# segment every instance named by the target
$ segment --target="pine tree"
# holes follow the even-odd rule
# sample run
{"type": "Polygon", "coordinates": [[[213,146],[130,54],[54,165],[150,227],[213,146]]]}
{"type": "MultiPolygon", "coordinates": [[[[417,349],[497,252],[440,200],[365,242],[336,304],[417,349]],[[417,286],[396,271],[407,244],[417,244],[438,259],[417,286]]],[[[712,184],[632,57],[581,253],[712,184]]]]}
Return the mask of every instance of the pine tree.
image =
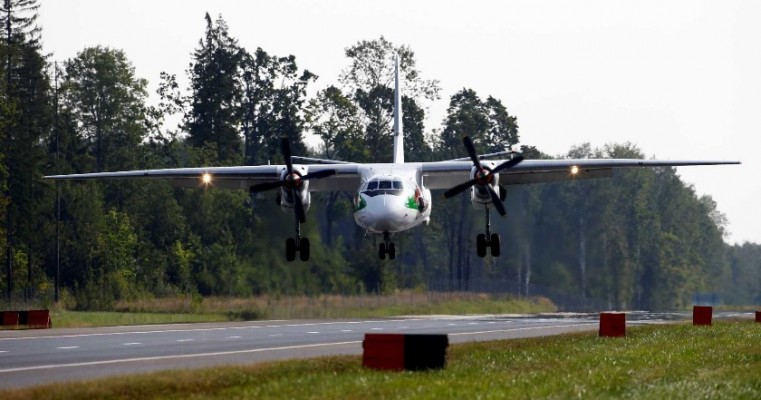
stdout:
{"type": "Polygon", "coordinates": [[[35,228],[43,215],[39,210],[44,198],[44,187],[39,179],[44,161],[44,149],[41,144],[49,129],[50,122],[49,101],[49,79],[45,73],[46,65],[45,57],[41,54],[40,29],[36,24],[38,5],[36,0],[5,0],[0,7],[0,22],[4,30],[0,47],[4,85],[3,89],[7,103],[2,116],[3,124],[2,146],[4,153],[4,166],[7,176],[5,187],[6,293],[9,299],[13,292],[13,266],[17,251],[14,247],[18,244],[26,257],[28,283],[32,281],[33,269],[38,265],[32,256],[41,245],[39,235],[35,235],[35,228]]]}
{"type": "Polygon", "coordinates": [[[240,118],[241,86],[238,80],[242,53],[235,39],[229,36],[227,23],[220,17],[213,23],[208,13],[205,15],[206,29],[204,37],[199,43],[199,48],[194,52],[191,67],[188,72],[190,76],[192,96],[190,112],[185,121],[190,143],[195,147],[213,146],[217,153],[217,162],[224,164],[234,163],[239,160],[241,140],[239,136],[240,118]]]}

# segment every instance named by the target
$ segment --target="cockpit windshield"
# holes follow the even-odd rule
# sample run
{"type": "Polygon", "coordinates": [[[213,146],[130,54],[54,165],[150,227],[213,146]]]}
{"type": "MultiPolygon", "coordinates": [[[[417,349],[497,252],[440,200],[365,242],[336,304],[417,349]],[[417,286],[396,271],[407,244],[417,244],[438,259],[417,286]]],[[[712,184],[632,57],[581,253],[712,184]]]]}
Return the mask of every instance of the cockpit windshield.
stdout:
{"type": "Polygon", "coordinates": [[[373,179],[368,182],[365,190],[363,193],[370,196],[374,196],[382,194],[395,195],[401,195],[404,189],[404,185],[402,181],[398,179],[384,179],[373,179]]]}

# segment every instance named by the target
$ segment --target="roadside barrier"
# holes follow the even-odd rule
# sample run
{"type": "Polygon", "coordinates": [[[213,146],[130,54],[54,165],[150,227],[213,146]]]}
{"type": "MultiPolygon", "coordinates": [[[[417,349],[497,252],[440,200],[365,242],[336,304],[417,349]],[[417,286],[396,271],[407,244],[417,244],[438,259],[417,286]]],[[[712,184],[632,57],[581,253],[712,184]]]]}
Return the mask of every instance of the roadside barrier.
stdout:
{"type": "Polygon", "coordinates": [[[448,337],[444,334],[381,334],[367,333],[364,338],[363,345],[363,367],[376,369],[400,371],[405,370],[415,371],[419,370],[440,369],[444,368],[446,355],[446,349],[448,345],[448,337]]]}
{"type": "Polygon", "coordinates": [[[1,316],[0,321],[0,325],[8,327],[16,327],[19,323],[19,312],[13,311],[0,311],[1,316]]]}
{"type": "Polygon", "coordinates": [[[26,311],[4,311],[0,312],[0,322],[3,327],[8,328],[16,328],[20,326],[29,328],[40,329],[48,329],[52,327],[52,323],[49,310],[30,310],[26,311]]]}
{"type": "Polygon", "coordinates": [[[708,325],[708,326],[712,325],[712,306],[693,306],[693,325],[708,325]]]}
{"type": "Polygon", "coordinates": [[[626,313],[608,312],[601,312],[600,316],[599,337],[624,337],[626,334],[626,313]]]}
{"type": "Polygon", "coordinates": [[[49,310],[28,310],[27,313],[27,326],[30,328],[44,329],[48,329],[52,327],[51,319],[49,310]]]}

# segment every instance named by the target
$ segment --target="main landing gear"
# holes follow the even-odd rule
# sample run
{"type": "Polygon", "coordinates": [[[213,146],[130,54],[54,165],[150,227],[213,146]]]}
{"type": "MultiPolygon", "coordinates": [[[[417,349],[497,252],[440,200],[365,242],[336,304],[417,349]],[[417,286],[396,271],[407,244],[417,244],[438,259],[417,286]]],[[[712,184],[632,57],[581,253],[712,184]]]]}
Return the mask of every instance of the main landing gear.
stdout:
{"type": "Polygon", "coordinates": [[[286,257],[287,261],[294,261],[296,257],[296,253],[298,252],[301,261],[308,261],[310,257],[310,244],[309,239],[305,237],[301,237],[299,217],[296,217],[296,232],[295,237],[290,237],[286,239],[286,257]]]}
{"type": "Polygon", "coordinates": [[[390,241],[390,235],[388,231],[383,233],[384,237],[384,242],[379,245],[379,257],[381,260],[385,260],[387,254],[390,260],[395,260],[395,247],[394,243],[390,241]]]}
{"type": "Polygon", "coordinates": [[[489,248],[492,256],[497,257],[501,255],[500,238],[498,234],[490,232],[490,210],[488,205],[485,205],[485,234],[483,233],[478,234],[476,238],[477,251],[477,255],[482,258],[486,256],[487,248],[489,248]]]}

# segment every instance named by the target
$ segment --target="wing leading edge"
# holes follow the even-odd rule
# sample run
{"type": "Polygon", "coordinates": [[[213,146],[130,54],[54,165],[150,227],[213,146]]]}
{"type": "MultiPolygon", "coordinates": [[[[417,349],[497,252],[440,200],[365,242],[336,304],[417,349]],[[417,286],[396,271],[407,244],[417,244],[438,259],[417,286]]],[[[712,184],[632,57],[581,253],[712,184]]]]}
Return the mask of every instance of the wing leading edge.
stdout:
{"type": "MultiPolygon", "coordinates": [[[[500,172],[500,184],[508,185],[559,181],[610,177],[614,169],[642,167],[666,167],[712,165],[740,164],[739,161],[678,160],[671,161],[631,159],[555,159],[553,160],[525,160],[506,171],[500,172]]],[[[421,163],[421,171],[424,178],[426,187],[430,189],[447,189],[469,179],[472,166],[471,161],[442,161],[421,163]]],[[[494,160],[494,163],[498,164],[505,160],[494,160]]]]}
{"type": "MultiPolygon", "coordinates": [[[[45,179],[62,180],[126,179],[162,178],[171,180],[174,185],[185,187],[211,187],[229,189],[247,189],[256,184],[279,181],[281,173],[286,169],[286,165],[265,165],[262,166],[206,167],[196,168],[183,168],[140,170],[46,176],[45,179]]],[[[310,173],[326,170],[335,170],[337,174],[318,180],[310,181],[310,191],[354,191],[360,184],[359,164],[325,164],[321,165],[307,165],[310,173]]]]}
{"type": "MultiPolygon", "coordinates": [[[[185,187],[212,187],[228,189],[247,189],[256,184],[278,181],[286,165],[266,165],[262,166],[211,167],[140,170],[46,176],[45,179],[62,180],[122,179],[162,178],[171,180],[174,185],[185,187]],[[209,177],[209,182],[204,181],[205,176],[209,177]]],[[[665,167],[740,164],[740,161],[717,161],[695,160],[671,161],[632,159],[562,159],[558,160],[525,160],[506,171],[500,172],[500,184],[509,185],[609,177],[614,169],[641,167],[665,167]]],[[[419,168],[426,187],[433,190],[450,188],[469,179],[472,166],[471,161],[440,161],[408,164],[419,168]]],[[[314,192],[333,191],[356,191],[361,182],[360,170],[363,164],[348,163],[344,164],[307,164],[310,173],[331,169],[336,171],[335,175],[310,182],[309,190],[314,192]]],[[[497,165],[505,160],[493,160],[497,165]]]]}

